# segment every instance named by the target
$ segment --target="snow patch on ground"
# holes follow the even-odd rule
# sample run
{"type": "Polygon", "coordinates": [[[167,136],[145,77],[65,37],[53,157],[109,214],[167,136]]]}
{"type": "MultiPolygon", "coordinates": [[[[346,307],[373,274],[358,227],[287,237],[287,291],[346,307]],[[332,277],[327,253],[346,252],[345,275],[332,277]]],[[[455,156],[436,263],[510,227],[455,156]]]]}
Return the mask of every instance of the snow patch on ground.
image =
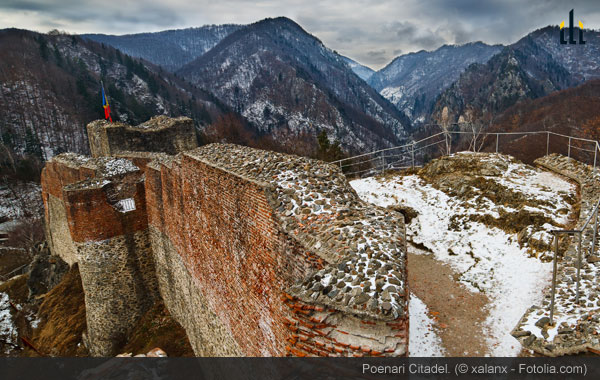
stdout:
{"type": "Polygon", "coordinates": [[[14,325],[10,311],[11,306],[10,306],[8,293],[0,292],[0,338],[4,343],[4,352],[5,354],[10,352],[10,346],[17,343],[18,332],[15,325],[14,325]]]}
{"type": "Polygon", "coordinates": [[[435,321],[428,315],[429,311],[426,305],[415,295],[410,295],[409,314],[409,356],[414,357],[443,357],[445,352],[441,340],[434,329],[435,321]]]}
{"type": "MultiPolygon", "coordinates": [[[[486,323],[491,356],[515,356],[520,352],[520,344],[509,334],[528,307],[542,300],[544,288],[550,283],[552,266],[528,255],[527,249],[519,247],[516,234],[510,234],[500,229],[477,222],[462,220],[459,228],[451,225],[451,218],[456,215],[487,214],[497,217],[497,210],[503,206],[488,202],[478,202],[478,209],[474,209],[475,203],[450,196],[428,184],[416,175],[390,178],[369,178],[352,181],[351,185],[363,200],[385,207],[391,205],[408,206],[420,213],[407,226],[407,234],[414,243],[421,244],[433,252],[435,258],[449,264],[460,274],[459,281],[467,286],[473,292],[484,292],[491,300],[490,313],[486,323]]],[[[558,192],[574,192],[574,186],[557,176],[536,170],[521,164],[513,164],[503,177],[492,177],[500,183],[537,200],[547,200],[555,207],[567,207],[558,196],[558,192]]],[[[535,211],[554,216],[548,206],[535,211]]],[[[553,221],[560,225],[565,221],[559,217],[553,221]]]]}

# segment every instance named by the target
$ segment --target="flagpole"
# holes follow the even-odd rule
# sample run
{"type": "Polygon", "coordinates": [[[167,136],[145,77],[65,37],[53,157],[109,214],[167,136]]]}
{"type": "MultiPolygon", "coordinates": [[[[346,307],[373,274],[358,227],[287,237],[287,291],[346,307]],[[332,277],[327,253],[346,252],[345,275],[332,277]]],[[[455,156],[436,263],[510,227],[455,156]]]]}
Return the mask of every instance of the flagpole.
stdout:
{"type": "Polygon", "coordinates": [[[105,113],[105,119],[108,119],[112,124],[112,118],[110,115],[110,107],[106,94],[103,83],[103,81],[101,78],[101,85],[103,101],[103,106],[105,113]]]}

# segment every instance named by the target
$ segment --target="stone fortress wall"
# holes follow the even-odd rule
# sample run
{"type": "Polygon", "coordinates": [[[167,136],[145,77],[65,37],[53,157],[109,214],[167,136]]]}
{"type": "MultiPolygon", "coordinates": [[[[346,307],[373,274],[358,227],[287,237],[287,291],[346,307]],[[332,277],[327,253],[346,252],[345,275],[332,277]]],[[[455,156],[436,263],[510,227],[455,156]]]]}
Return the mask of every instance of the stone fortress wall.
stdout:
{"type": "Polygon", "coordinates": [[[48,163],[42,177],[48,237],[53,252],[80,266],[86,297],[89,347],[94,355],[110,355],[150,304],[160,296],[171,314],[184,328],[197,356],[402,356],[408,353],[408,297],[403,215],[362,203],[337,168],[319,161],[227,144],[213,144],[196,149],[194,133],[168,130],[192,121],[159,117],[144,124],[145,140],[154,133],[159,142],[147,145],[107,147],[107,141],[118,141],[137,128],[123,127],[124,134],[111,140],[105,137],[117,131],[111,124],[96,121],[88,126],[92,154],[113,156],[90,159],[63,153],[48,163]],[[114,160],[127,168],[116,174],[105,169],[114,160]],[[172,155],[137,151],[144,147],[172,155]],[[179,142],[164,138],[172,133],[179,142]],[[166,127],[156,129],[154,122],[166,127]]]}

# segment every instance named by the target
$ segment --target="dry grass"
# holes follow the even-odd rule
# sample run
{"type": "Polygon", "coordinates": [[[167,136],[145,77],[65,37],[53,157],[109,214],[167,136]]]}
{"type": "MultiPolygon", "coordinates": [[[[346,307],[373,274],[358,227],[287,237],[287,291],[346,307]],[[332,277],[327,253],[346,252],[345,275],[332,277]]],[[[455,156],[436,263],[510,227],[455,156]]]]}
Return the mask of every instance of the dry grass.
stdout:
{"type": "MultiPolygon", "coordinates": [[[[78,268],[75,264],[64,277],[60,283],[44,296],[43,301],[37,314],[41,321],[38,327],[34,332],[31,341],[42,354],[52,356],[88,356],[81,340],[82,334],[86,329],[84,294],[78,268]]],[[[37,355],[30,349],[28,352],[32,357],[37,355]]]]}
{"type": "Polygon", "coordinates": [[[129,337],[129,342],[121,350],[120,352],[137,354],[146,353],[155,347],[159,347],[167,353],[169,357],[193,357],[194,354],[185,331],[170,315],[162,302],[159,302],[144,315],[136,328],[129,337]]]}

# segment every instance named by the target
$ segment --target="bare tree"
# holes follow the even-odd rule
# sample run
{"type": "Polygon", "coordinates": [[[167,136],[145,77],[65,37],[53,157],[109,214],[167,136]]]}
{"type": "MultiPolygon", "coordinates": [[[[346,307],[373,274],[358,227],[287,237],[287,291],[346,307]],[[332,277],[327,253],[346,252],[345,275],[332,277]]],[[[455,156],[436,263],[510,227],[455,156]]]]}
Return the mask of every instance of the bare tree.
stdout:
{"type": "Polygon", "coordinates": [[[492,124],[492,118],[489,118],[487,121],[482,118],[476,118],[471,110],[467,110],[465,113],[464,120],[466,126],[471,133],[471,137],[468,149],[469,151],[478,152],[483,148],[487,136],[485,132],[492,124]]]}
{"type": "Polygon", "coordinates": [[[445,138],[445,152],[442,153],[449,156],[451,153],[451,137],[450,132],[449,113],[448,108],[449,107],[445,106],[442,111],[441,118],[441,125],[440,125],[445,138]]]}
{"type": "Polygon", "coordinates": [[[0,159],[4,157],[6,158],[6,160],[10,165],[13,173],[16,174],[17,172],[15,160],[13,154],[13,152],[5,145],[1,142],[0,143],[0,151],[4,153],[0,153],[0,159]]]}
{"type": "Polygon", "coordinates": [[[25,184],[18,181],[7,180],[5,184],[14,199],[14,208],[20,210],[20,216],[16,209],[16,213],[15,217],[19,222],[18,226],[10,233],[10,241],[11,245],[25,249],[30,256],[34,254],[36,245],[44,240],[43,211],[37,206],[38,202],[33,202],[29,195],[25,184]]]}

